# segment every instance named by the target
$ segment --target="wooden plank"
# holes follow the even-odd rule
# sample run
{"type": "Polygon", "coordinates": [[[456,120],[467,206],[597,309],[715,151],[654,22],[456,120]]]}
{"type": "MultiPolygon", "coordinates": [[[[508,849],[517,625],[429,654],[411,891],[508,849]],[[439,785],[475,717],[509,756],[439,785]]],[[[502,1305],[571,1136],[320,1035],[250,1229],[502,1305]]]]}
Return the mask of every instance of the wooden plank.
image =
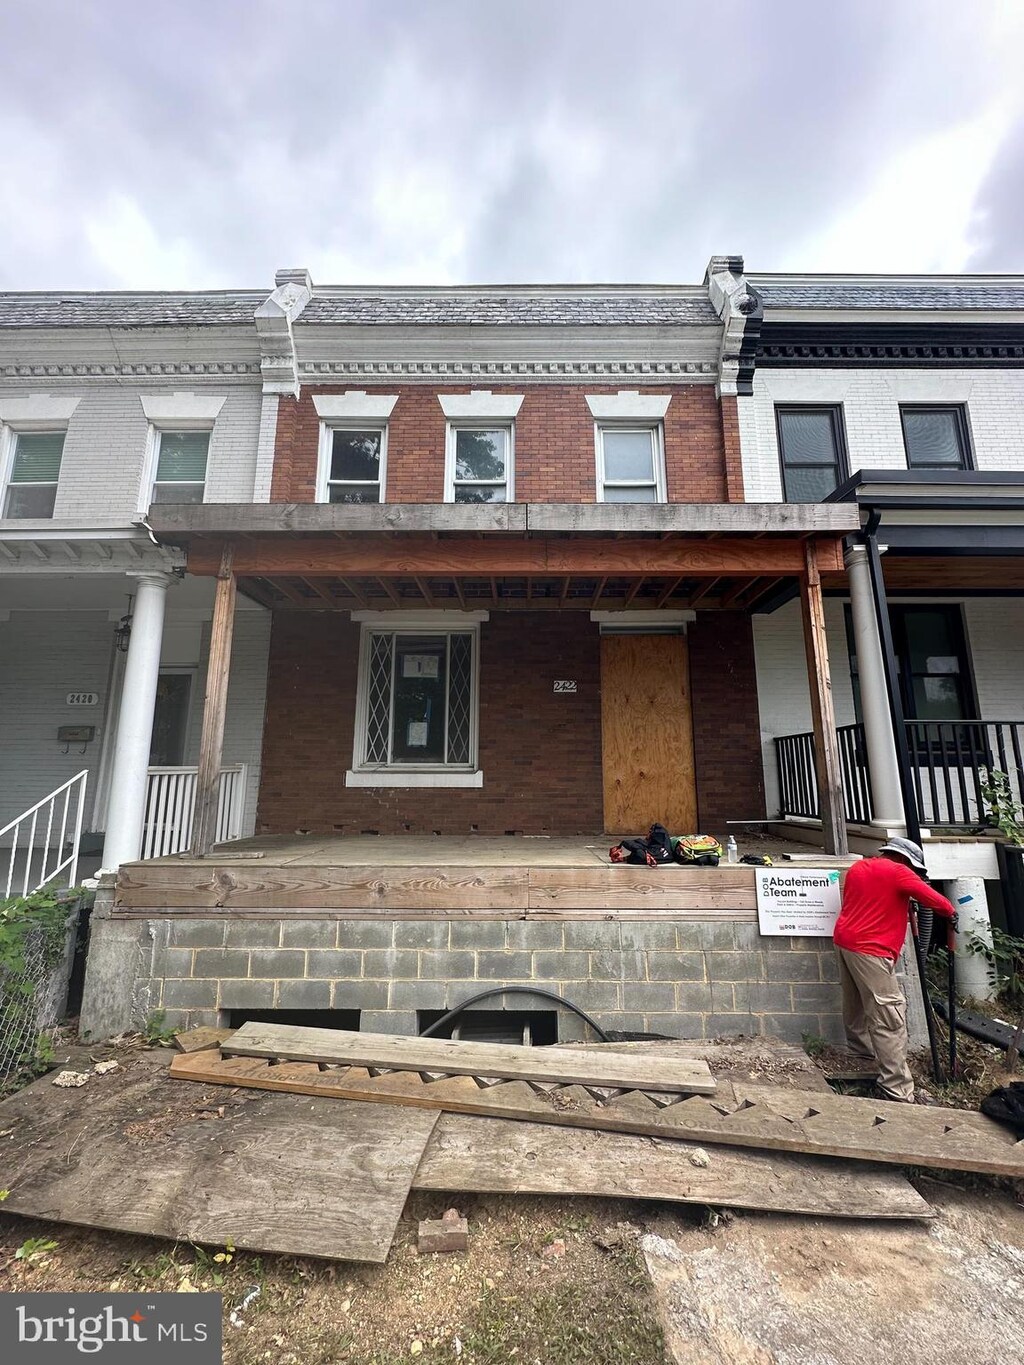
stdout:
{"type": "Polygon", "coordinates": [[[743,534],[762,532],[789,535],[810,531],[840,535],[859,529],[857,507],[847,504],[729,503],[615,504],[334,504],[201,504],[193,506],[156,505],[149,513],[155,532],[170,540],[198,535],[351,532],[493,532],[676,533],[694,534],[721,532],[743,534]]]}
{"type": "Polygon", "coordinates": [[[263,1071],[240,1074],[208,1051],[172,1060],[171,1075],[223,1084],[430,1108],[452,1112],[720,1144],[901,1165],[912,1165],[1024,1177],[1024,1142],[993,1121],[969,1111],[922,1107],[789,1090],[753,1085],[723,1081],[714,1096],[691,1095],[665,1104],[665,1097],[634,1090],[596,1098],[580,1085],[568,1085],[536,1092],[527,1082],[507,1081],[481,1089],[471,1077],[451,1077],[427,1083],[411,1072],[373,1076],[357,1067],[327,1072],[304,1081],[279,1080],[268,1061],[263,1071]]]}
{"type": "Polygon", "coordinates": [[[688,1059],[667,1059],[645,1055],[636,1056],[553,1047],[542,1048],[456,1041],[430,1037],[417,1037],[250,1022],[242,1026],[221,1048],[224,1055],[388,1068],[406,1072],[491,1077],[562,1084],[575,1083],[606,1087],[640,1087],[650,1090],[710,1094],[716,1089],[706,1062],[688,1059]]]}
{"type": "Polygon", "coordinates": [[[807,669],[810,692],[817,779],[824,848],[828,854],[845,855],[849,849],[845,818],[841,763],[836,727],[821,584],[816,548],[812,541],[806,545],[806,574],[801,580],[800,588],[807,669]]]}
{"type": "Polygon", "coordinates": [[[354,908],[375,913],[393,909],[447,910],[485,905],[496,911],[526,909],[528,896],[528,867],[520,866],[480,868],[459,865],[418,867],[399,865],[388,867],[303,865],[266,865],[263,861],[229,865],[218,861],[216,868],[170,862],[152,861],[123,866],[119,875],[116,904],[126,907],[192,905],[235,910],[262,907],[336,910],[354,908]]]}
{"type": "Polygon", "coordinates": [[[198,1027],[188,1031],[176,1033],[174,1037],[175,1044],[181,1052],[188,1053],[214,1048],[219,1048],[221,1044],[231,1037],[234,1030],[229,1028],[198,1027]]]}
{"type": "Polygon", "coordinates": [[[583,1043],[571,1045],[593,1051],[607,1048],[616,1052],[645,1052],[655,1056],[699,1059],[707,1062],[716,1080],[745,1081],[807,1091],[816,1090],[829,1096],[833,1093],[822,1071],[803,1049],[770,1036],[699,1040],[667,1039],[607,1043],[583,1043]]]}
{"type": "Polygon", "coordinates": [[[906,1179],[893,1169],[831,1159],[764,1153],[718,1146],[703,1147],[708,1165],[694,1165],[689,1158],[695,1149],[681,1141],[442,1113],[417,1169],[412,1188],[422,1190],[515,1194],[524,1193],[632,1198],[822,1216],[894,1219],[934,1217],[934,1211],[906,1179]]]}
{"type": "Polygon", "coordinates": [[[651,869],[625,864],[579,868],[552,867],[532,870],[529,874],[529,908],[533,910],[552,909],[567,911],[573,908],[605,907],[605,913],[631,907],[642,907],[646,913],[715,910],[756,911],[756,892],[751,868],[721,866],[715,869],[689,868],[668,866],[651,869]]]}
{"type": "Polygon", "coordinates": [[[208,662],[190,852],[195,857],[206,857],[216,841],[224,734],[237,587],[232,567],[232,547],[223,547],[217,579],[208,662]]]}
{"type": "Polygon", "coordinates": [[[685,635],[607,635],[600,640],[601,672],[602,763],[605,829],[622,834],[644,832],[656,821],[677,832],[696,831],[697,811],[687,646],[685,635]]]}
{"type": "MultiPolygon", "coordinates": [[[[168,1077],[164,1055],[142,1053],[80,1090],[58,1090],[48,1075],[0,1105],[0,1183],[10,1193],[3,1204],[5,1213],[191,1242],[223,1245],[227,1239],[247,1250],[379,1263],[385,1260],[414,1175],[437,1116],[424,1109],[392,1109],[326,1100],[297,1102],[290,1097],[178,1087],[168,1077]]],[[[211,1055],[200,1052],[177,1057],[185,1065],[211,1055]]]]}
{"type": "MultiPolygon", "coordinates": [[[[275,540],[268,537],[239,542],[234,549],[234,573],[266,577],[371,576],[385,582],[391,578],[511,575],[616,577],[636,575],[701,577],[804,574],[806,567],[803,541],[786,538],[758,541],[725,536],[709,544],[698,540],[588,539],[447,539],[443,541],[411,534],[398,540],[369,536],[275,540]]],[[[206,542],[196,542],[189,547],[188,566],[191,573],[210,577],[219,571],[219,553],[206,542]]]]}

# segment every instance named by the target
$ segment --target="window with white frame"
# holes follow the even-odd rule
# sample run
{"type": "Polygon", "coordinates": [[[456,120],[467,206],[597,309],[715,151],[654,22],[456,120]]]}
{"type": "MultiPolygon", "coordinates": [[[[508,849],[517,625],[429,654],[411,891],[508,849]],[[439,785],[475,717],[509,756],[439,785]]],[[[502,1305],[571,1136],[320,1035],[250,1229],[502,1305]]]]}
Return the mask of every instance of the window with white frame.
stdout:
{"type": "Polygon", "coordinates": [[[477,614],[457,623],[431,624],[413,618],[393,625],[377,617],[362,626],[353,767],[347,779],[349,785],[378,785],[382,779],[394,779],[393,785],[445,785],[445,778],[456,779],[447,784],[480,785],[477,769],[477,668],[479,630],[477,614]]]}
{"type": "Polygon", "coordinates": [[[449,447],[446,486],[446,501],[461,503],[509,502],[513,500],[512,481],[512,426],[485,426],[451,423],[448,429],[449,447]]]}
{"type": "Polygon", "coordinates": [[[4,479],[3,501],[1,515],[6,518],[25,519],[53,517],[65,436],[65,431],[46,432],[9,432],[8,437],[9,453],[4,463],[9,464],[4,479]]]}
{"type": "Polygon", "coordinates": [[[445,483],[445,501],[463,504],[510,502],[514,500],[514,423],[524,398],[522,394],[494,393],[489,390],[475,390],[461,394],[438,394],[438,400],[447,420],[445,483]]]}
{"type": "Polygon", "coordinates": [[[316,494],[317,501],[343,504],[380,503],[385,500],[388,421],[399,396],[346,390],[343,394],[313,394],[313,403],[321,420],[316,494]]]}
{"type": "Polygon", "coordinates": [[[324,501],[335,503],[378,503],[382,501],[384,454],[386,432],[385,428],[353,430],[335,427],[328,431],[329,450],[327,457],[324,501]]]}
{"type": "Polygon", "coordinates": [[[664,421],[672,396],[631,390],[615,394],[587,395],[585,399],[595,420],[596,494],[599,502],[635,503],[663,502],[667,499],[664,451],[664,421]]]}
{"type": "Polygon", "coordinates": [[[205,499],[212,434],[227,398],[223,394],[175,393],[140,396],[140,404],[149,423],[148,451],[140,492],[140,511],[144,512],[151,503],[202,504],[205,499]]]}
{"type": "Polygon", "coordinates": [[[598,428],[598,500],[606,502],[661,502],[665,500],[660,426],[626,427],[601,424],[598,428]]]}
{"type": "Polygon", "coordinates": [[[158,503],[199,504],[204,501],[210,436],[210,431],[156,431],[155,436],[156,447],[155,470],[150,502],[158,503]]]}

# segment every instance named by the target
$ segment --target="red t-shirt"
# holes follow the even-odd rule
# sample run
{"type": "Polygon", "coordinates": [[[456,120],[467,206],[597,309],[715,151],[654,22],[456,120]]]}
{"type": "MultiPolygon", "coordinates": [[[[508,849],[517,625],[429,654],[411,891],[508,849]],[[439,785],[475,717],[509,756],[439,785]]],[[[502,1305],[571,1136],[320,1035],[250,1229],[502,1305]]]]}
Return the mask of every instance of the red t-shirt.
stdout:
{"type": "Polygon", "coordinates": [[[837,946],[852,951],[896,960],[903,947],[907,932],[910,900],[914,900],[944,916],[951,917],[955,909],[949,900],[934,890],[909,867],[892,859],[878,856],[853,864],[847,872],[842,899],[842,907],[834,928],[834,941],[837,946]]]}

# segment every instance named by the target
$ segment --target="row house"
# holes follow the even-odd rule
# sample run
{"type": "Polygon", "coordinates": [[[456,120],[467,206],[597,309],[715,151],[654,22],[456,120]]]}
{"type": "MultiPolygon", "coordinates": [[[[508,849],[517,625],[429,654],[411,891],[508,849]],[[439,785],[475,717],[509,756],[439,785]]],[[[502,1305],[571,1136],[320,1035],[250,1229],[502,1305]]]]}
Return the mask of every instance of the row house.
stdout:
{"type": "MultiPolygon", "coordinates": [[[[994,743],[1017,744],[1010,693],[983,732],[979,700],[1004,663],[965,693],[955,764],[946,735],[913,729],[955,717],[898,708],[903,687],[926,699],[960,685],[940,622],[905,611],[928,588],[949,631],[957,607],[976,680],[985,597],[935,586],[949,528],[992,524],[983,471],[1007,473],[1007,446],[982,448],[980,431],[1002,429],[985,385],[1014,392],[1013,283],[845,282],[745,276],[740,258],[716,257],[699,287],[315,288],[305,271],[281,271],[271,295],[0,296],[5,505],[0,530],[1,681],[12,747],[0,750],[12,818],[62,781],[87,772],[84,823],[102,868],[82,1023],[95,1034],[118,1031],[163,1008],[174,1023],[232,1021],[261,1014],[412,1032],[472,995],[536,1037],[572,1036],[576,1015],[527,991],[551,990],[613,1029],[701,1036],[726,1031],[835,1034],[839,1006],[826,941],[760,937],[750,867],[650,872],[609,865],[607,844],[658,819],[677,832],[783,831],[824,848],[811,865],[875,846],[884,829],[928,827],[937,874],[1001,914],[993,840],[963,838],[983,815],[973,774],[994,743]],[[970,442],[972,468],[920,479],[917,455],[893,461],[892,413],[907,450],[948,450],[949,431],[970,442]],[[56,499],[44,508],[25,473],[57,446],[56,499]],[[17,404],[61,402],[68,415],[32,427],[17,404]],[[932,550],[923,554],[917,497],[931,483],[932,550]],[[963,328],[985,335],[955,374],[946,361],[965,357],[963,328]]],[[[995,602],[1016,603],[1008,549],[995,602]]],[[[994,561],[965,563],[968,585],[986,586],[994,561]]]]}

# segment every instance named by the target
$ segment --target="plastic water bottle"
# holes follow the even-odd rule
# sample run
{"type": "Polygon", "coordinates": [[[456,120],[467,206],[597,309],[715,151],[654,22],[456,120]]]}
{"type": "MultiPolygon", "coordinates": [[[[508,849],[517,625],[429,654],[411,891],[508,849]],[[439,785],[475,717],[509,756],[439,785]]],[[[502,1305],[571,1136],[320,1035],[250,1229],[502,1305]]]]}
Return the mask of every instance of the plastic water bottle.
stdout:
{"type": "Polygon", "coordinates": [[[734,836],[730,835],[727,841],[726,851],[727,861],[730,864],[735,864],[739,862],[739,858],[737,842],[734,836]]]}

